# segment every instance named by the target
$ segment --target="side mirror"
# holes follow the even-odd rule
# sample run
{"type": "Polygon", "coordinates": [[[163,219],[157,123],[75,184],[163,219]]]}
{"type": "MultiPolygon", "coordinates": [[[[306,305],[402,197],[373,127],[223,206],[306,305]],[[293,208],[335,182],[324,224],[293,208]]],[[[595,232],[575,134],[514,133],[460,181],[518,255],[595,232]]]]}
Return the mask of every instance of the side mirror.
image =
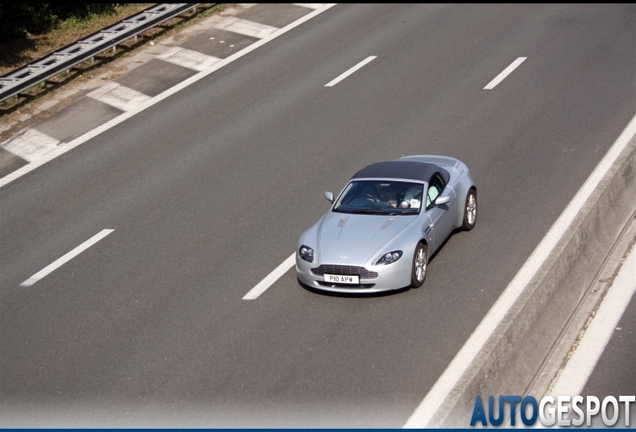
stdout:
{"type": "Polygon", "coordinates": [[[445,195],[441,196],[439,196],[435,201],[435,205],[440,205],[445,204],[451,201],[451,196],[445,195]]]}
{"type": "Polygon", "coordinates": [[[334,202],[334,197],[333,192],[329,191],[325,191],[324,193],[324,197],[329,201],[332,203],[334,202]]]}

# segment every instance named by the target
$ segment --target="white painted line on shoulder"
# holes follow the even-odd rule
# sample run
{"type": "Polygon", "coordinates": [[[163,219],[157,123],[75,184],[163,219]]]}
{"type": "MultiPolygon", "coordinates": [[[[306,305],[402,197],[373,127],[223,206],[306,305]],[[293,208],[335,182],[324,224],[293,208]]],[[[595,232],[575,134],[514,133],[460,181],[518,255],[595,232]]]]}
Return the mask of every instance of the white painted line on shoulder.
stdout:
{"type": "Polygon", "coordinates": [[[105,229],[58,259],[20,284],[20,286],[26,287],[32,285],[72,259],[114,231],[113,229],[105,229]]]}
{"type": "Polygon", "coordinates": [[[216,63],[206,70],[198,73],[157,95],[131,110],[125,112],[77,138],[63,145],[58,145],[56,149],[41,158],[16,170],[0,179],[0,188],[1,188],[50,161],[114,127],[152,106],[213,73],[228,64],[244,56],[315,17],[336,5],[335,3],[325,4],[320,8],[309,13],[265,38],[261,39],[232,55],[216,63]]]}
{"type": "Polygon", "coordinates": [[[270,36],[276,32],[279,28],[234,17],[229,17],[214,26],[215,28],[254,37],[261,39],[270,36]]]}
{"type": "Polygon", "coordinates": [[[180,47],[173,47],[156,57],[159,59],[183,67],[198,71],[203,71],[209,68],[222,59],[180,47]]]}
{"type": "Polygon", "coordinates": [[[527,57],[519,57],[486,86],[483,89],[488,90],[492,89],[502,81],[527,59],[527,57]]]}
{"type": "Polygon", "coordinates": [[[633,248],[626,258],[594,317],[573,354],[565,366],[551,392],[553,396],[566,395],[580,395],[590,375],[593,371],[600,357],[614,332],[620,319],[624,313],[636,289],[636,252],[633,248]]]}
{"type": "Polygon", "coordinates": [[[245,300],[252,300],[257,298],[275,282],[295,264],[295,253],[289,257],[280,265],[273,271],[264,279],[245,295],[242,299],[245,300]]]}
{"type": "Polygon", "coordinates": [[[325,85],[325,87],[329,87],[333,86],[344,79],[358,70],[376,58],[378,56],[370,56],[350,69],[339,76],[325,85]]]}
{"type": "Polygon", "coordinates": [[[32,128],[27,128],[19,135],[1,144],[4,149],[24,159],[29,162],[32,162],[56,149],[60,141],[32,128]]]}
{"type": "Polygon", "coordinates": [[[521,294],[557,244],[587,200],[632,138],[636,135],[636,115],[631,120],[627,126],[559,217],[486,315],[411,416],[407,421],[403,428],[427,428],[428,424],[452,392],[462,376],[477,357],[491,335],[496,329],[509,310],[521,294]]]}
{"type": "Polygon", "coordinates": [[[129,111],[135,108],[150,99],[151,97],[135,90],[122,85],[116,82],[110,82],[88,94],[87,96],[99,101],[107,104],[123,111],[129,111]]]}

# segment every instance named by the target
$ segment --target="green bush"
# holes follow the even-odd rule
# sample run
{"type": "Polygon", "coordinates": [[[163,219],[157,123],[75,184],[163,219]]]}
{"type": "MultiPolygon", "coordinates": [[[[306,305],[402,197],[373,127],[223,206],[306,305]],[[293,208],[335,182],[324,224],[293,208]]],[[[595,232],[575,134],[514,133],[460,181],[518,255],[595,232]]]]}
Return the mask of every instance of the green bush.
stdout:
{"type": "Polygon", "coordinates": [[[12,39],[23,38],[29,33],[36,34],[53,29],[63,20],[70,18],[85,18],[91,15],[109,13],[113,13],[117,4],[99,3],[30,3],[9,2],[0,4],[0,44],[12,39]]]}

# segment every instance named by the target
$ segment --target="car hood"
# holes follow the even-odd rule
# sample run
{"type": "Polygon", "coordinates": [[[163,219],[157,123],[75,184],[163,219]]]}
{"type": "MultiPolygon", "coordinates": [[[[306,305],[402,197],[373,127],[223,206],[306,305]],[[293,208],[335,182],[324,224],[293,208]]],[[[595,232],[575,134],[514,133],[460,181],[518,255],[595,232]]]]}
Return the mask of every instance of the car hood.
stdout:
{"type": "Polygon", "coordinates": [[[325,217],[320,226],[318,237],[318,257],[320,263],[362,265],[369,260],[386,251],[381,249],[400,232],[413,222],[417,217],[403,215],[397,216],[365,215],[349,214],[330,212],[325,217]]]}

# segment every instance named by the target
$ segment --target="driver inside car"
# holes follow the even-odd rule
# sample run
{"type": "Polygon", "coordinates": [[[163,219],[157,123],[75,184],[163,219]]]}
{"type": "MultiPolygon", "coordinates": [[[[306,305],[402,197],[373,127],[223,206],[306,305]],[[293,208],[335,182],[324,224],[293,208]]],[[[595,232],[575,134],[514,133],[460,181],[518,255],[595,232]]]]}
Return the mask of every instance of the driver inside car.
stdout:
{"type": "Polygon", "coordinates": [[[404,195],[403,199],[400,205],[401,208],[420,208],[421,199],[423,188],[420,184],[409,188],[404,195]]]}
{"type": "Polygon", "coordinates": [[[398,203],[396,194],[393,188],[390,183],[376,183],[377,194],[379,201],[387,203],[390,206],[396,208],[398,203]]]}

